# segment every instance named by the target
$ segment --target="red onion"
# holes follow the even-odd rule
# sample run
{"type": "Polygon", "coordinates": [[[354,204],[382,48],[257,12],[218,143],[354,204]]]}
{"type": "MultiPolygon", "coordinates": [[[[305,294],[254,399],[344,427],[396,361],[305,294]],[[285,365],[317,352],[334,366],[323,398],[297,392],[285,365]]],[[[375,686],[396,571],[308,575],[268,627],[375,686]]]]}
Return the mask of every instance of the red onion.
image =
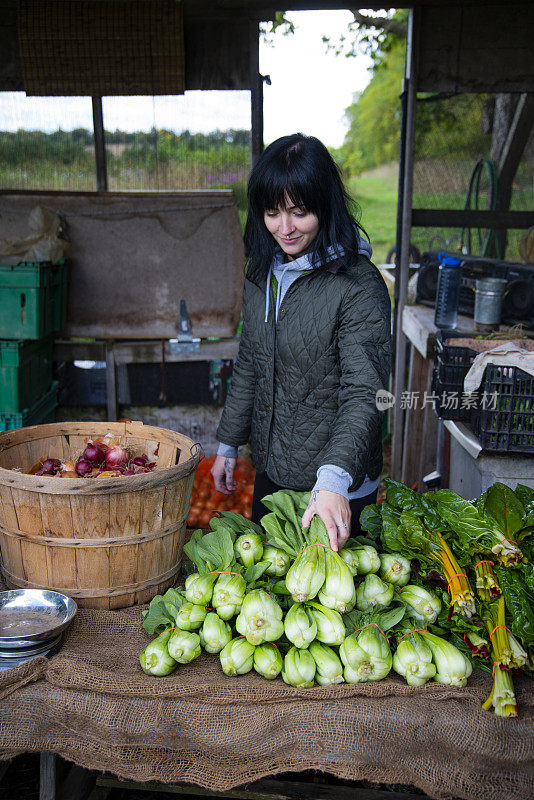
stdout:
{"type": "Polygon", "coordinates": [[[129,453],[121,447],[116,445],[110,447],[105,456],[105,462],[107,469],[113,470],[127,465],[129,458],[129,453]]]}
{"type": "Polygon", "coordinates": [[[156,465],[157,462],[151,462],[146,464],[146,470],[148,471],[152,471],[156,465]]]}
{"type": "Polygon", "coordinates": [[[75,471],[78,476],[82,477],[91,472],[93,468],[93,464],[88,460],[81,457],[77,462],[75,466],[75,471]]]}
{"type": "Polygon", "coordinates": [[[57,459],[50,458],[45,460],[36,474],[39,475],[54,475],[59,468],[60,468],[61,462],[57,459]]]}
{"type": "Polygon", "coordinates": [[[82,458],[94,464],[101,464],[104,460],[106,454],[106,450],[100,444],[96,443],[90,442],[86,447],[83,453],[82,458]]]}
{"type": "Polygon", "coordinates": [[[122,474],[125,476],[132,475],[136,474],[136,470],[132,468],[125,470],[122,474]]]}
{"type": "Polygon", "coordinates": [[[144,454],[143,455],[135,457],[130,461],[130,466],[138,466],[143,467],[147,465],[148,460],[148,456],[144,454]]]}

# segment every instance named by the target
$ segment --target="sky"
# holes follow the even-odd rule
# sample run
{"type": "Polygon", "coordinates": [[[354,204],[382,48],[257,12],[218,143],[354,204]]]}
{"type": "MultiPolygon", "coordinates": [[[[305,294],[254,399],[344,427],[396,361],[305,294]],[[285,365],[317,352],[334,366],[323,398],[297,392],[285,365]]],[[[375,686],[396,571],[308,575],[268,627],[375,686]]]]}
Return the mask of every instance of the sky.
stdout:
{"type": "Polygon", "coordinates": [[[356,58],[350,58],[327,51],[321,36],[329,36],[334,41],[342,34],[347,32],[347,26],[353,16],[348,10],[335,11],[318,11],[294,12],[287,15],[295,24],[295,34],[286,36],[279,34],[275,36],[275,46],[271,48],[263,43],[260,49],[260,72],[271,76],[272,86],[264,85],[264,138],[267,143],[282,135],[298,131],[317,136],[328,146],[337,147],[342,144],[348,125],[344,118],[345,109],[351,104],[355,92],[361,92],[370,80],[369,67],[372,61],[368,56],[360,55],[356,58]]]}
{"type": "MultiPolygon", "coordinates": [[[[279,31],[272,37],[273,47],[262,40],[260,47],[260,73],[271,76],[271,86],[264,84],[264,139],[267,144],[282,135],[299,131],[317,136],[329,147],[341,146],[348,126],[343,114],[356,92],[361,92],[370,80],[370,59],[363,55],[351,59],[327,51],[321,36],[329,36],[334,41],[345,32],[352,16],[347,10],[290,12],[287,16],[295,24],[295,34],[285,36],[279,31]]],[[[178,133],[184,130],[206,133],[215,129],[250,128],[250,93],[243,91],[221,92],[193,91],[177,97],[116,97],[103,99],[104,124],[107,130],[149,130],[153,127],[173,130],[178,133]]],[[[26,98],[24,93],[0,93],[0,130],[16,130],[20,128],[46,131],[69,130],[79,127],[92,129],[92,110],[90,98],[26,98]]]]}

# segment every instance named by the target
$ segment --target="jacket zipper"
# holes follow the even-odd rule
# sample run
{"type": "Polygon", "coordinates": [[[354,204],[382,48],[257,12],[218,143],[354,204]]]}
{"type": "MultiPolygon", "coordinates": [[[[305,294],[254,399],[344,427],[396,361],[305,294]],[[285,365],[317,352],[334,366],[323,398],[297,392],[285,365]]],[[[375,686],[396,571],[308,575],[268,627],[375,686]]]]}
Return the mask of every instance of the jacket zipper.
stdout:
{"type": "MultiPolygon", "coordinates": [[[[276,342],[278,321],[276,318],[276,295],[272,281],[269,289],[273,295],[273,301],[271,304],[271,311],[273,323],[273,338],[272,361],[272,386],[273,392],[271,402],[270,419],[266,455],[266,469],[269,462],[271,455],[272,423],[273,419],[274,395],[274,383],[275,361],[276,342]]],[[[298,276],[285,293],[282,303],[285,303],[287,296],[291,291],[296,283],[302,278],[310,274],[310,271],[298,276]]],[[[279,311],[282,312],[282,305],[279,311]]]]}

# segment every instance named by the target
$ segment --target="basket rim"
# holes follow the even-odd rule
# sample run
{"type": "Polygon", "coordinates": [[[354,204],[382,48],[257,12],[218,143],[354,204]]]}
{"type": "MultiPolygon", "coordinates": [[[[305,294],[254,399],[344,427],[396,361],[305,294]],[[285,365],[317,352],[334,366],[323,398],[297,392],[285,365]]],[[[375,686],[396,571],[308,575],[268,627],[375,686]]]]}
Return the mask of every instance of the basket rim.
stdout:
{"type": "Polygon", "coordinates": [[[82,422],[50,423],[0,432],[0,453],[26,441],[51,438],[58,435],[87,435],[99,433],[98,426],[105,432],[116,432],[126,436],[146,437],[183,446],[189,446],[190,457],[181,463],[147,473],[128,476],[127,481],[124,477],[110,478],[100,481],[81,478],[58,481],[56,476],[44,476],[30,475],[0,466],[0,487],[47,494],[79,495],[107,495],[156,488],[194,472],[203,456],[203,451],[199,444],[183,434],[168,429],[147,425],[140,421],[116,422],[98,422],[82,422]],[[198,449],[193,452],[195,445],[198,449]]]}

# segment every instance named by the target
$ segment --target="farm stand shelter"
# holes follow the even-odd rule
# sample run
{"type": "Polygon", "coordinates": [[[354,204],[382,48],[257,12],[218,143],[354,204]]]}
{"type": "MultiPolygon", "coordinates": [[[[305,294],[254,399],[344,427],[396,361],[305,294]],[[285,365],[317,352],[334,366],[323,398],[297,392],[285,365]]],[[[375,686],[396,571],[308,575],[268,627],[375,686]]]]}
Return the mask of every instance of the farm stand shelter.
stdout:
{"type": "MultiPolygon", "coordinates": [[[[488,685],[475,682],[467,692],[450,692],[438,686],[432,693],[411,690],[392,679],[383,687],[365,687],[359,692],[346,687],[328,692],[320,688],[299,698],[280,687],[267,697],[258,695],[265,687],[244,681],[222,691],[219,703],[211,705],[213,676],[190,671],[191,689],[174,683],[158,684],[156,698],[151,687],[139,686],[139,675],[122,657],[125,679],[118,687],[114,645],[124,637],[137,653],[137,615],[133,624],[129,612],[81,615],[65,647],[48,663],[44,658],[2,685],[5,695],[0,712],[0,730],[5,758],[31,749],[44,752],[42,800],[53,797],[54,755],[58,754],[83,766],[110,771],[133,780],[190,780],[219,790],[234,787],[229,763],[242,765],[241,782],[283,771],[317,769],[347,778],[413,783],[434,797],[495,798],[499,800],[524,800],[528,795],[529,694],[526,682],[519,699],[525,714],[510,728],[504,721],[487,717],[479,707],[488,685]],[[220,776],[198,775],[200,744],[207,748],[205,759],[212,772],[219,764],[220,776]],[[294,731],[308,731],[308,752],[297,751],[294,731]],[[98,723],[103,706],[107,707],[109,741],[104,741],[98,723]],[[243,728],[242,722],[258,708],[263,727],[243,728]],[[332,729],[350,736],[345,748],[332,745],[332,729]],[[209,732],[216,729],[222,749],[215,756],[209,732]],[[232,738],[232,762],[225,758],[224,743],[232,738]],[[199,724],[207,713],[213,729],[199,724]],[[251,742],[261,756],[251,759],[251,742]],[[368,725],[370,706],[374,709],[373,726],[368,725]],[[84,663],[83,674],[75,668],[80,658],[84,663]],[[287,735],[275,737],[274,732],[287,730],[287,735]],[[205,696],[198,694],[203,679],[205,696]],[[27,729],[19,729],[22,715],[27,729]],[[424,749],[431,738],[432,752],[424,749]],[[396,746],[393,732],[400,732],[396,746]]],[[[406,295],[410,230],[413,223],[438,226],[450,212],[441,212],[438,221],[426,210],[412,208],[415,101],[418,91],[520,92],[520,112],[501,166],[511,175],[519,144],[532,124],[532,40],[533,7],[531,3],[431,2],[410,3],[410,16],[406,78],[402,97],[401,164],[399,193],[397,307],[395,376],[404,375],[405,341],[400,318],[406,295]]],[[[258,21],[273,18],[275,9],[262,2],[192,2],[183,2],[185,88],[247,88],[251,90],[252,159],[261,151],[261,80],[257,61],[258,21]]],[[[17,3],[3,3],[0,33],[0,91],[25,89],[16,36],[17,3]]],[[[502,228],[533,225],[533,214],[519,217],[504,209],[490,212],[455,212],[454,224],[502,228]]],[[[99,200],[107,193],[100,94],[96,91],[93,101],[99,200]]],[[[346,8],[346,4],[325,2],[284,3],[285,9],[346,8]]],[[[394,424],[395,459],[400,459],[402,419],[398,409],[394,424]]],[[[399,397],[404,384],[397,379],[395,391],[399,397]]],[[[43,74],[42,93],[50,92],[43,74]]]]}
{"type": "MultiPolygon", "coordinates": [[[[135,4],[148,21],[154,8],[153,32],[160,30],[162,44],[150,30],[131,30],[116,9],[129,4],[123,0],[104,0],[82,5],[94,7],[85,24],[76,22],[77,49],[62,49],[64,58],[57,59],[54,46],[41,47],[41,61],[22,58],[22,53],[35,54],[34,42],[46,34],[56,41],[61,36],[68,45],[77,4],[69,1],[49,3],[3,1],[0,28],[0,91],[26,90],[33,94],[86,94],[92,96],[95,139],[95,161],[99,194],[107,192],[107,180],[101,94],[159,94],[190,89],[249,89],[251,93],[251,159],[253,163],[263,148],[262,90],[263,78],[259,73],[258,54],[259,21],[274,19],[278,7],[261,0],[184,0],[180,4],[155,1],[135,4]],[[94,62],[90,41],[111,24],[117,26],[114,47],[94,62]],[[164,13],[171,13],[176,39],[171,40],[165,32],[164,13]],[[115,49],[117,41],[122,52],[117,60],[115,49]],[[18,32],[19,16],[25,23],[18,32]],[[48,9],[54,9],[53,26],[48,9]]],[[[487,3],[480,0],[421,1],[397,3],[397,7],[410,8],[406,73],[401,99],[399,199],[397,225],[398,272],[395,283],[396,345],[394,376],[403,376],[406,349],[402,323],[408,277],[408,252],[411,226],[446,227],[528,228],[534,221],[532,212],[510,212],[505,197],[494,211],[433,210],[412,208],[415,121],[417,92],[449,93],[470,92],[508,92],[522,95],[499,166],[500,185],[510,186],[533,119],[533,50],[534,6],[528,2],[487,3]]],[[[95,360],[105,359],[110,366],[108,378],[109,418],[116,418],[115,363],[121,360],[160,359],[160,346],[146,345],[142,354],[130,348],[114,357],[114,346],[101,341],[95,360]]],[[[405,382],[396,378],[393,436],[393,473],[399,476],[403,455],[403,413],[398,402],[405,382]]],[[[325,0],[306,0],[282,4],[288,10],[348,8],[350,4],[325,0]]],[[[233,357],[237,344],[229,332],[215,331],[216,335],[228,337],[221,347],[221,358],[233,357]]],[[[57,356],[88,359],[92,355],[65,343],[57,356]]],[[[231,328],[234,324],[239,281],[231,298],[231,328]]],[[[201,358],[217,357],[212,344],[208,354],[203,340],[201,358]]],[[[361,7],[381,9],[385,5],[370,2],[361,7]]],[[[118,270],[117,284],[126,277],[118,270]]]]}

